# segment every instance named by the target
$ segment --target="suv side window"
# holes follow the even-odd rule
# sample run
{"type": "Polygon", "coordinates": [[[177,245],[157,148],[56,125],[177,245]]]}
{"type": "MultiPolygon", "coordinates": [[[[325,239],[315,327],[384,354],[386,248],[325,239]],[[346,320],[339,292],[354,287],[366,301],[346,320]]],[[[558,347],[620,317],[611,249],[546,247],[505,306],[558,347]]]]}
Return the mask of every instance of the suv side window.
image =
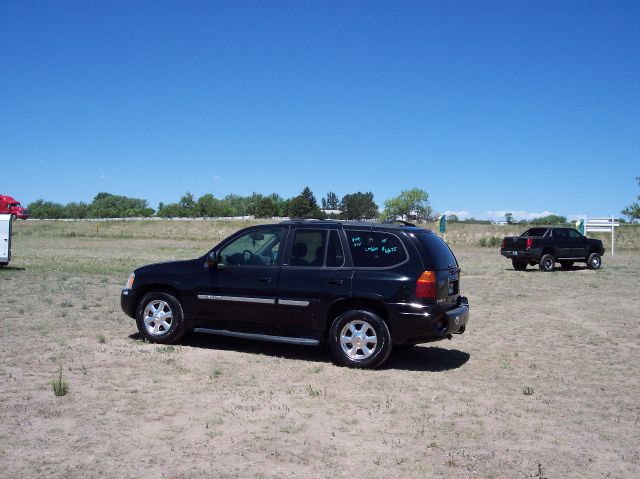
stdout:
{"type": "Polygon", "coordinates": [[[347,237],[352,258],[355,267],[389,267],[401,264],[407,260],[407,253],[401,241],[395,234],[384,232],[378,232],[350,230],[345,230],[347,237]]]}
{"type": "Polygon", "coordinates": [[[554,231],[554,237],[558,239],[566,239],[569,237],[566,229],[557,229],[555,230],[554,231]]]}
{"type": "Polygon", "coordinates": [[[324,262],[326,238],[328,230],[318,230],[298,229],[294,235],[292,245],[290,266],[305,266],[322,267],[324,262]]]}
{"type": "Polygon", "coordinates": [[[344,265],[345,261],[344,253],[342,245],[340,239],[336,230],[331,230],[329,236],[327,248],[326,263],[326,267],[340,267],[344,265]]]}
{"type": "Polygon", "coordinates": [[[268,266],[276,264],[276,262],[283,233],[283,229],[261,229],[246,233],[235,239],[221,250],[219,254],[219,264],[223,265],[246,266],[244,265],[259,266],[268,266]]]}

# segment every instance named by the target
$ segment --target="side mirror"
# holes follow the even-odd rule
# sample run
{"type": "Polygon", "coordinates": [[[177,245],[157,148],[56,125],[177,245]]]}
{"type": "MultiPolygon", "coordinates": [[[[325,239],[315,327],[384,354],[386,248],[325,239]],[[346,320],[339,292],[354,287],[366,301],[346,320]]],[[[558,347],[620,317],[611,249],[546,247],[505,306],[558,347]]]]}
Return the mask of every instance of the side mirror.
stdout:
{"type": "Polygon", "coordinates": [[[214,267],[217,265],[218,261],[217,253],[214,251],[212,251],[208,254],[207,259],[207,265],[210,267],[214,267]]]}

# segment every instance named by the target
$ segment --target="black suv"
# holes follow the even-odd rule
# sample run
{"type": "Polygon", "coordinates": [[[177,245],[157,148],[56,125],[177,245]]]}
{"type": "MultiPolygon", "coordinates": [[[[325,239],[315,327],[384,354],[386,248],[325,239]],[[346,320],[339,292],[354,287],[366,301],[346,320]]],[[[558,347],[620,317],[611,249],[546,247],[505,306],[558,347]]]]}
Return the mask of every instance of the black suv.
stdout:
{"type": "Polygon", "coordinates": [[[339,364],[359,367],[377,367],[387,359],[393,348],[406,349],[416,344],[450,338],[452,333],[464,333],[470,309],[467,299],[459,294],[460,272],[456,258],[447,245],[433,232],[407,224],[381,224],[311,220],[293,220],[277,224],[261,225],[240,230],[198,259],[149,265],[134,270],[121,294],[121,305],[124,312],[136,320],[140,333],[149,340],[160,343],[175,343],[188,331],[307,345],[327,343],[339,364]]]}

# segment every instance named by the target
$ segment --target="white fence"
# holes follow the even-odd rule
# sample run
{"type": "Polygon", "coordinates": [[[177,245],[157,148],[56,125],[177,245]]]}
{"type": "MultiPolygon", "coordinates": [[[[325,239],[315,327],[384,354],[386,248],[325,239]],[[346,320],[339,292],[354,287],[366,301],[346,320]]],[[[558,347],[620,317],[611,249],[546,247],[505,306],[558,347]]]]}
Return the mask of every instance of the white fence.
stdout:
{"type": "Polygon", "coordinates": [[[611,254],[614,255],[615,241],[615,228],[619,226],[620,224],[613,215],[612,217],[606,218],[585,218],[584,222],[585,234],[589,232],[606,232],[611,234],[611,254]]]}

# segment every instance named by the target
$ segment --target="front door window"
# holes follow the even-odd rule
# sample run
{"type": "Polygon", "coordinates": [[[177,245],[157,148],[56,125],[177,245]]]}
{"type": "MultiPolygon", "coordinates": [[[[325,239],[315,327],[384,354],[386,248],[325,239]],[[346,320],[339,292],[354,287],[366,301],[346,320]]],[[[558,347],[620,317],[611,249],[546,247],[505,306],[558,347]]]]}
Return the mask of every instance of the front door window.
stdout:
{"type": "Polygon", "coordinates": [[[248,266],[270,266],[276,264],[278,257],[283,231],[282,229],[261,229],[244,234],[237,238],[227,245],[219,252],[219,265],[248,266]]]}

